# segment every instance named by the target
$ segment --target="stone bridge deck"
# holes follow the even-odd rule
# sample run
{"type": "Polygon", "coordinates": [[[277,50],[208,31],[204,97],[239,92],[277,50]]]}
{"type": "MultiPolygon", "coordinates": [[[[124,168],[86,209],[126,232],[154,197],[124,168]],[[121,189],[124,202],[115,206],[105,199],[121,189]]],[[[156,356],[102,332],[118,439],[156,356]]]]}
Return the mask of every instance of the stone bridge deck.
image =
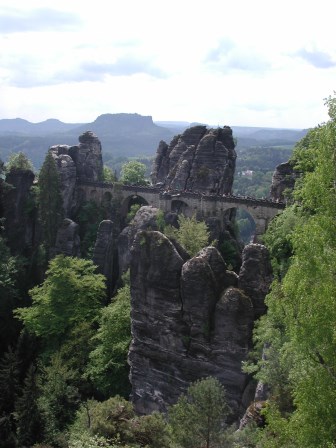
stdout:
{"type": "Polygon", "coordinates": [[[77,186],[78,190],[81,191],[86,200],[93,200],[100,202],[119,198],[121,202],[123,212],[127,213],[130,204],[137,200],[161,209],[164,211],[172,211],[182,213],[190,217],[195,214],[200,218],[206,218],[211,216],[218,217],[223,220],[229,210],[239,208],[246,210],[252,217],[256,225],[256,236],[258,237],[264,233],[271,219],[272,219],[286,207],[285,203],[268,200],[249,197],[229,195],[219,195],[205,194],[197,192],[177,191],[164,191],[158,187],[112,184],[100,182],[80,182],[77,186]]]}

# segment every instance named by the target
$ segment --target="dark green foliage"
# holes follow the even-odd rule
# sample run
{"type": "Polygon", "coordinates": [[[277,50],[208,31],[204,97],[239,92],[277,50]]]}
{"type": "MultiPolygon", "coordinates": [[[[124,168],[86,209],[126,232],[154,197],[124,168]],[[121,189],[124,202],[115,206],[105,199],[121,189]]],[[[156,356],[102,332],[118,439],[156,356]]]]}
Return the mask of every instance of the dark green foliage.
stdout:
{"type": "Polygon", "coordinates": [[[15,404],[18,392],[19,382],[19,373],[17,356],[13,350],[9,348],[0,361],[0,440],[4,445],[0,445],[7,448],[15,447],[15,439],[16,441],[15,433],[16,429],[15,422],[15,404]]]}
{"type": "Polygon", "coordinates": [[[25,380],[21,396],[17,399],[15,408],[16,412],[17,432],[17,437],[19,446],[32,446],[33,444],[42,440],[43,430],[42,419],[40,411],[38,407],[39,387],[38,389],[36,367],[32,364],[28,370],[25,380]]]}
{"type": "Polygon", "coordinates": [[[0,236],[0,251],[1,255],[0,262],[0,357],[2,355],[9,345],[14,343],[19,332],[20,326],[13,318],[13,310],[18,306],[20,301],[19,296],[19,287],[18,282],[20,270],[20,264],[17,257],[12,257],[8,248],[5,243],[4,239],[0,236]]]}
{"type": "Polygon", "coordinates": [[[48,251],[54,244],[56,239],[57,231],[63,216],[62,201],[60,190],[60,186],[59,177],[55,160],[50,152],[48,152],[39,174],[38,183],[39,187],[38,192],[38,199],[41,223],[42,225],[44,240],[48,251]]]}
{"type": "Polygon", "coordinates": [[[9,160],[6,165],[6,170],[8,171],[25,170],[29,170],[34,171],[34,168],[32,163],[23,152],[19,152],[10,155],[9,160]]]}
{"type": "Polygon", "coordinates": [[[100,206],[94,201],[90,200],[82,205],[79,211],[76,219],[80,225],[81,251],[83,257],[90,259],[92,258],[93,251],[97,235],[98,228],[100,223],[105,217],[105,212],[104,208],[100,206]]]}
{"type": "Polygon", "coordinates": [[[224,388],[216,378],[209,377],[204,379],[197,381],[190,386],[186,394],[181,396],[176,404],[169,409],[169,423],[172,428],[173,437],[178,447],[185,448],[211,448],[220,447],[224,436],[224,422],[229,412],[225,397],[225,392],[224,388]]]}
{"type": "Polygon", "coordinates": [[[60,434],[73,420],[79,405],[79,392],[74,384],[75,376],[75,372],[65,366],[59,354],[57,352],[51,359],[51,363],[45,367],[41,377],[41,395],[38,401],[39,410],[42,416],[45,429],[45,437],[49,442],[53,442],[59,439],[60,434]]]}

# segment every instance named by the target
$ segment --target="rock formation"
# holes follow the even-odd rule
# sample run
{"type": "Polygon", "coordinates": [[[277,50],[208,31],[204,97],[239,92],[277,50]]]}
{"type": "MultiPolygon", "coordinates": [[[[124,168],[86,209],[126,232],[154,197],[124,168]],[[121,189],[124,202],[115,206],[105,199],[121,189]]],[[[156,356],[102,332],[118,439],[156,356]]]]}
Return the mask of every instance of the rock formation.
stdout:
{"type": "Polygon", "coordinates": [[[285,190],[293,190],[295,182],[299,175],[299,173],[293,168],[293,164],[290,162],[286,162],[277,166],[273,174],[271,187],[270,194],[271,199],[275,201],[284,201],[285,199],[284,194],[285,190]]]}
{"type": "Polygon", "coordinates": [[[80,257],[80,238],[78,232],[78,226],[75,222],[68,218],[65,218],[62,223],[57,233],[55,247],[55,254],[63,254],[69,256],[80,257]]]}
{"type": "Polygon", "coordinates": [[[146,414],[156,410],[165,411],[168,405],[176,402],[180,394],[185,392],[190,383],[200,378],[211,375],[219,379],[226,389],[233,419],[243,414],[247,406],[253,399],[254,389],[249,386],[250,378],[241,371],[241,365],[251,347],[252,330],[255,317],[259,312],[261,296],[265,293],[265,288],[270,279],[270,273],[265,269],[269,267],[267,250],[261,245],[247,246],[243,258],[242,279],[246,277],[246,269],[249,264],[249,255],[259,259],[260,264],[254,266],[254,274],[261,283],[261,292],[255,283],[249,290],[239,275],[227,270],[226,265],[218,251],[212,247],[205,248],[196,256],[188,260],[183,259],[172,242],[158,231],[138,231],[131,250],[131,260],[132,334],[133,338],[129,354],[129,362],[131,367],[132,399],[138,413],[146,414]],[[245,286],[244,290],[238,288],[239,282],[245,286]],[[257,311],[253,306],[257,303],[257,311]]]}
{"type": "Polygon", "coordinates": [[[153,171],[151,176],[153,184],[161,184],[166,189],[194,191],[207,193],[222,194],[226,194],[231,193],[235,168],[236,154],[234,148],[235,145],[233,140],[231,128],[227,126],[215,129],[207,129],[206,126],[200,125],[189,128],[181,135],[174,137],[169,145],[161,141],[157,150],[157,154],[153,166],[153,171]]]}
{"type": "Polygon", "coordinates": [[[74,146],[62,145],[54,145],[49,149],[52,153],[57,165],[60,178],[64,212],[66,217],[72,217],[77,206],[76,189],[76,185],[78,181],[87,181],[92,182],[101,181],[103,174],[102,150],[100,141],[96,135],[90,131],[88,131],[79,136],[79,145],[74,146]]]}

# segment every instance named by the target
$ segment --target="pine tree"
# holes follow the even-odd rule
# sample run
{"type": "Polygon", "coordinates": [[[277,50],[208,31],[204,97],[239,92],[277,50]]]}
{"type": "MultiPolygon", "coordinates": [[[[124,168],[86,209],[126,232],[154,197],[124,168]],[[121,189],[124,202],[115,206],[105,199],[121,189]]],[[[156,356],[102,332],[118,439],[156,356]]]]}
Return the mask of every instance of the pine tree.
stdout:
{"type": "Polygon", "coordinates": [[[35,366],[31,364],[24,382],[22,394],[17,400],[16,407],[17,435],[19,446],[31,446],[35,443],[40,441],[42,437],[42,421],[38,405],[39,392],[37,382],[37,375],[35,366]]]}
{"type": "Polygon", "coordinates": [[[15,443],[15,423],[14,419],[15,403],[18,391],[18,363],[16,355],[10,347],[3,357],[0,362],[0,433],[1,447],[11,448],[16,446],[15,443]]]}
{"type": "Polygon", "coordinates": [[[60,183],[56,163],[50,151],[48,152],[40,172],[38,181],[39,189],[39,202],[40,218],[42,225],[45,243],[48,250],[54,245],[58,228],[63,215],[62,208],[62,199],[60,191],[60,183]]]}

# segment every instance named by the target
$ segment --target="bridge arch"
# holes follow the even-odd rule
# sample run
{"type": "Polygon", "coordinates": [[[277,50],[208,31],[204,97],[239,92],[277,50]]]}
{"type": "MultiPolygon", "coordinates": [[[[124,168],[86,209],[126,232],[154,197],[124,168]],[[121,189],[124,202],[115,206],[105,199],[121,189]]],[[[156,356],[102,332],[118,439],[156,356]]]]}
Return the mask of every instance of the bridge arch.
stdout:
{"type": "Polygon", "coordinates": [[[173,199],[171,202],[171,212],[173,212],[179,214],[183,214],[184,216],[191,217],[192,215],[192,211],[188,204],[182,200],[178,199],[173,199]]]}
{"type": "Polygon", "coordinates": [[[138,194],[131,194],[124,198],[121,205],[120,211],[122,219],[126,219],[127,215],[131,209],[132,205],[141,205],[139,206],[149,205],[146,199],[140,195],[138,194]]]}

